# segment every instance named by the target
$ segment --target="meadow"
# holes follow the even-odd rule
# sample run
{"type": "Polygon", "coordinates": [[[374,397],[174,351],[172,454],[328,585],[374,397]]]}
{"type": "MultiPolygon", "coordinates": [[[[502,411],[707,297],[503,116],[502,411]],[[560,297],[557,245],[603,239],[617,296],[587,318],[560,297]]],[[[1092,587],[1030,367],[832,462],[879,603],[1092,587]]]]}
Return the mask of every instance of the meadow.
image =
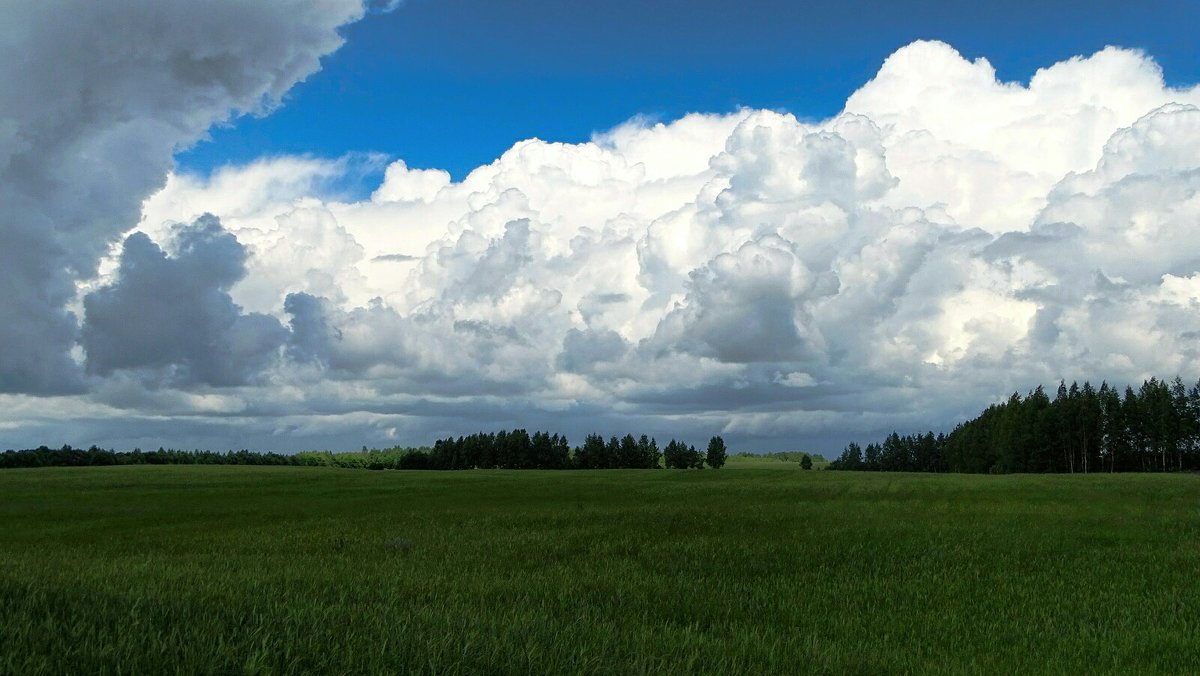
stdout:
{"type": "Polygon", "coordinates": [[[159,466],[17,469],[0,472],[0,673],[330,672],[545,673],[1064,672],[1087,673],[1200,672],[1200,475],[1049,475],[965,476],[811,471],[734,461],[724,470],[665,470],[381,472],[295,467],[159,466]]]}

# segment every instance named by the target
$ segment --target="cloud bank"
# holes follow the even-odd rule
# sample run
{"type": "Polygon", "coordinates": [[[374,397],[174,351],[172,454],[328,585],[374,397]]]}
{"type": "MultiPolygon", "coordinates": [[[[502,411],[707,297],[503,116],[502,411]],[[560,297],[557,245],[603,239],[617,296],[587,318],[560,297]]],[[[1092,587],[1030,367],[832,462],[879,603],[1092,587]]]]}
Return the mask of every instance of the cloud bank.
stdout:
{"type": "Polygon", "coordinates": [[[86,386],[74,351],[78,340],[78,318],[72,306],[79,282],[90,279],[106,249],[137,221],[142,200],[162,187],[175,151],[201,138],[211,126],[241,114],[269,111],[292,85],[319,68],[319,58],[342,44],[337,28],[363,15],[361,0],[335,0],[250,3],[229,0],[207,3],[157,0],[119,3],[78,1],[8,3],[0,36],[0,131],[0,298],[0,392],[50,394],[82,391],[86,386]]]}
{"type": "MultiPolygon", "coordinates": [[[[323,185],[352,170],[353,161],[280,157],[220,170],[210,177],[175,175],[144,205],[139,226],[79,290],[41,288],[42,331],[58,340],[41,346],[61,356],[79,340],[80,394],[51,399],[50,413],[32,414],[27,397],[9,396],[9,427],[27,435],[44,433],[57,411],[70,411],[77,432],[127,447],[159,438],[180,445],[280,448],[426,442],[438,435],[517,425],[582,433],[640,430],[664,436],[724,434],[740,448],[802,447],[828,452],[850,439],[892,430],[947,426],[1012,391],[1065,377],[1123,382],[1153,375],[1200,375],[1200,257],[1195,248],[1200,211],[1200,88],[1169,89],[1149,55],[1115,48],[1049,66],[1024,83],[1000,83],[987,60],[968,61],[945,43],[916,42],[894,53],[833,119],[812,122],[764,109],[689,116],[662,124],[635,119],[579,145],[526,140],[456,183],[444,172],[391,163],[370,199],[349,203],[324,196],[323,185]],[[73,297],[84,310],[79,328],[66,312],[73,297]]],[[[121,224],[116,218],[76,253],[82,278],[121,224]]],[[[49,391],[46,378],[8,366],[7,390],[49,391]]],[[[72,363],[21,359],[47,374],[72,363]]],[[[139,196],[161,179],[161,173],[120,194],[139,196]]]]}

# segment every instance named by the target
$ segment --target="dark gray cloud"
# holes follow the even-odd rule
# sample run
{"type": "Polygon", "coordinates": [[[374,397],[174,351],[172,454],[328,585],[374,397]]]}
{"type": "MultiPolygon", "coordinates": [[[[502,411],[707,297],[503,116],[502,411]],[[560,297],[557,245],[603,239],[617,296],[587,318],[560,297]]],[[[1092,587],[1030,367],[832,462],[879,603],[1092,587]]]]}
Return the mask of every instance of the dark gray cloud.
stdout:
{"type": "Polygon", "coordinates": [[[107,376],[116,371],[136,371],[175,386],[198,384],[229,386],[245,384],[275,357],[279,347],[287,340],[287,332],[275,318],[260,314],[243,314],[228,294],[230,287],[245,275],[246,251],[233,235],[223,230],[217,218],[208,215],[175,231],[175,255],[169,255],[142,233],[131,234],[123,244],[116,281],[85,296],[82,344],[87,356],[87,372],[107,376]]]}
{"type": "Polygon", "coordinates": [[[213,123],[271,107],[295,83],[319,68],[319,58],[343,43],[337,28],[363,15],[362,0],[251,2],[228,0],[201,3],[179,0],[98,1],[6,2],[0,29],[0,341],[0,392],[59,393],[79,390],[83,384],[77,363],[69,356],[78,336],[77,319],[67,308],[75,293],[75,281],[94,276],[100,257],[122,233],[137,225],[142,200],[164,184],[175,151],[201,138],[213,123]]]}
{"type": "Polygon", "coordinates": [[[563,339],[563,350],[557,361],[558,368],[576,373],[590,373],[596,364],[615,361],[625,354],[630,347],[627,341],[617,332],[607,329],[588,329],[583,330],[569,329],[563,339]]]}
{"type": "Polygon", "coordinates": [[[665,318],[652,342],[662,349],[681,350],[714,357],[722,362],[743,363],[793,360],[801,357],[806,350],[801,329],[804,317],[800,310],[800,300],[814,290],[812,275],[792,253],[791,244],[772,234],[743,245],[734,253],[722,254],[691,274],[690,291],[685,306],[665,318]]]}
{"type": "MultiPolygon", "coordinates": [[[[344,312],[332,300],[305,293],[292,293],[284,301],[291,331],[286,351],[296,363],[318,367],[320,380],[366,382],[377,396],[418,393],[422,396],[467,396],[510,395],[535,389],[546,376],[550,358],[513,326],[477,320],[460,320],[429,314],[402,315],[378,303],[344,312]],[[494,364],[504,365],[493,375],[479,370],[494,364]]],[[[370,410],[371,402],[366,399],[355,404],[370,410]]]]}
{"type": "Polygon", "coordinates": [[[290,316],[289,324],[291,329],[291,334],[288,346],[288,354],[294,359],[300,362],[327,365],[333,352],[334,342],[341,339],[341,333],[335,328],[329,326],[326,316],[325,300],[307,293],[292,293],[285,298],[284,311],[290,316]]]}

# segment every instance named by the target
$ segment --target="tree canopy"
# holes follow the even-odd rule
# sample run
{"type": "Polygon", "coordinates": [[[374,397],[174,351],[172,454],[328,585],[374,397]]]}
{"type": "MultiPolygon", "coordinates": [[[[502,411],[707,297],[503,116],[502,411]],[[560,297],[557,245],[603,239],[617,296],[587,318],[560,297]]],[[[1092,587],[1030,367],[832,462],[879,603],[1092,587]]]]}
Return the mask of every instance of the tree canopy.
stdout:
{"type": "Polygon", "coordinates": [[[1005,401],[988,407],[977,417],[958,425],[949,435],[929,433],[901,436],[894,432],[880,442],[868,444],[865,449],[851,442],[829,468],[843,470],[996,473],[1021,472],[1082,472],[1179,471],[1200,469],[1200,381],[1189,389],[1179,377],[1170,382],[1150,377],[1137,390],[1128,385],[1122,390],[1102,382],[1098,389],[1088,383],[1059,383],[1052,400],[1041,385],[1023,396],[1015,392],[1005,401]]]}

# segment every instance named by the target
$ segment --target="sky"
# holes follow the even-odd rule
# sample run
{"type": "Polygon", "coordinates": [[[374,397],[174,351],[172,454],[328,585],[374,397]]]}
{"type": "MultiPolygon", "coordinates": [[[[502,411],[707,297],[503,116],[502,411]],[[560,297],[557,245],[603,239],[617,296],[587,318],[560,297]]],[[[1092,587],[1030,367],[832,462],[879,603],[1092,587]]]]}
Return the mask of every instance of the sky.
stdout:
{"type": "Polygon", "coordinates": [[[211,2],[7,3],[0,44],[0,449],[52,445],[280,450],[428,444],[437,437],[513,427],[608,435],[635,432],[700,444],[721,433],[735,450],[805,450],[835,455],[847,441],[871,441],[890,431],[946,430],[1011,393],[1064,379],[1135,383],[1146,377],[1200,377],[1200,87],[1200,56],[1189,33],[1200,12],[1191,2],[1107,3],[486,2],[470,0],[211,2]]]}
{"type": "Polygon", "coordinates": [[[822,119],[839,113],[849,95],[871,78],[888,54],[919,38],[947,41],[968,58],[987,57],[1002,81],[1026,81],[1038,68],[1113,44],[1145,51],[1155,57],[1171,85],[1200,81],[1200,54],[1194,30],[1200,9],[1188,2],[1073,1],[1069,2],[880,2],[857,0],[838,2],[671,0],[652,2],[625,0],[566,2],[559,0],[409,0],[402,10],[374,16],[346,27],[347,45],[325,59],[322,69],[288,94],[287,105],[269,116],[245,119],[212,131],[213,142],[201,143],[178,157],[181,170],[206,172],[224,164],[279,153],[339,156],[348,152],[383,152],[414,167],[445,169],[457,180],[476,167],[491,162],[518,140],[528,138],[577,143],[638,115],[665,122],[691,112],[728,113],[743,106],[788,111],[803,119],[822,119]]]}

